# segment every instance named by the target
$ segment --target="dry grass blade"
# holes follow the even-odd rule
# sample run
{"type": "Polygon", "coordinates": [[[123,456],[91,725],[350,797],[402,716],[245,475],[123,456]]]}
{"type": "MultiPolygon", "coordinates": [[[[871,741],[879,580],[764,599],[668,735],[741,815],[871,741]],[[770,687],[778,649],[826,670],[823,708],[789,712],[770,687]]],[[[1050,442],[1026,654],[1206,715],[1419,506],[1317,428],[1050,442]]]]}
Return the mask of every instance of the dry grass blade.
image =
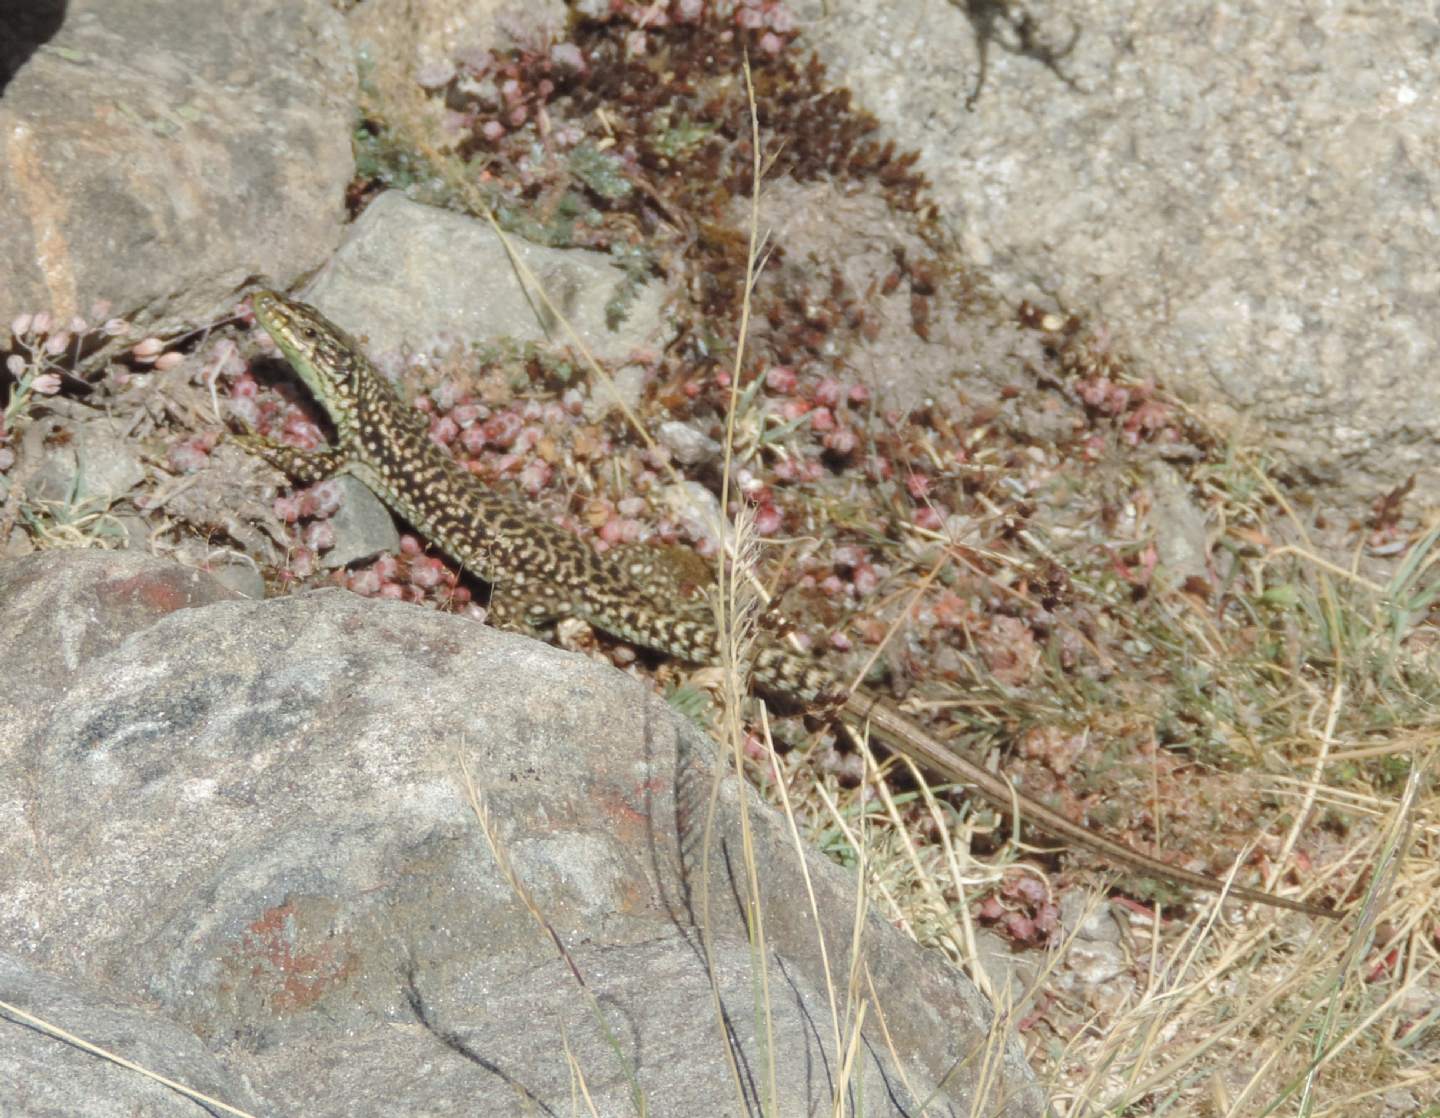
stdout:
{"type": "Polygon", "coordinates": [[[457,755],[457,762],[461,772],[468,802],[504,879],[555,949],[558,956],[567,966],[598,1027],[615,1056],[630,1087],[632,1100],[636,1113],[641,1118],[648,1114],[648,1105],[639,1083],[638,1076],[589,984],[554,927],[541,910],[511,862],[506,849],[499,839],[486,800],[475,785],[469,766],[462,755],[457,755]]]}
{"type": "MultiPolygon", "coordinates": [[[[740,576],[752,567],[746,555],[750,534],[744,510],[735,520],[732,536],[735,551],[727,567],[725,547],[718,550],[714,605],[723,674],[722,718],[737,781],[744,782],[744,729],[740,720],[741,705],[749,687],[745,665],[754,613],[746,609],[738,592],[740,576]]],[[[742,794],[739,808],[749,930],[756,995],[757,1036],[763,1048],[763,1113],[774,1114],[778,1101],[772,1004],[769,989],[769,964],[760,894],[760,874],[748,809],[742,794]]],[[[739,1104],[744,1110],[744,1085],[727,1034],[714,961],[710,909],[710,858],[713,847],[715,812],[724,768],[718,766],[706,821],[702,863],[702,929],[718,1027],[725,1048],[739,1104]]],[[[727,433],[720,510],[721,525],[729,522],[728,489],[733,438],[733,399],[732,395],[732,425],[727,433]]],[[[756,263],[757,229],[753,224],[746,274],[747,299],[756,263]]],[[[759,158],[757,142],[751,217],[758,222],[759,158]]],[[[744,326],[736,343],[737,367],[745,346],[744,326]]]]}
{"type": "MultiPolygon", "coordinates": [[[[1412,769],[1404,794],[1396,807],[1380,848],[1377,867],[1372,877],[1360,918],[1352,934],[1350,947],[1336,971],[1330,1000],[1323,1023],[1316,1033],[1312,1066],[1304,1077],[1301,1105],[1306,1112],[1311,1109],[1317,1087],[1317,1073],[1326,1061],[1348,1046],[1360,1032],[1358,1028],[1327,1052],[1326,1041],[1334,1032],[1342,1006],[1342,993],[1349,978],[1358,968],[1362,953],[1370,942],[1383,902],[1391,897],[1413,829],[1414,812],[1420,789],[1433,767],[1437,752],[1433,748],[1429,755],[1412,769]]],[[[1389,1000],[1393,1003],[1399,994],[1419,984],[1417,975],[1389,1000]]],[[[1381,1011],[1377,1009],[1371,1020],[1377,1019],[1381,1011]]],[[[1429,973],[1433,964],[1421,973],[1429,973]]]]}
{"type": "Polygon", "coordinates": [[[55,1038],[148,1078],[201,1103],[238,1118],[257,1118],[249,1112],[235,1108],[217,1099],[199,1092],[89,1041],[44,1019],[29,1013],[7,1002],[0,1001],[0,1012],[55,1038]]]}
{"type": "Polygon", "coordinates": [[[781,813],[787,828],[806,890],[806,898],[816,935],[826,989],[831,1021],[831,1039],[838,1059],[842,1050],[841,1033],[837,998],[831,970],[829,951],[809,868],[806,843],[800,834],[784,777],[774,745],[770,730],[768,715],[762,708],[760,713],[763,738],[775,780],[774,786],[781,801],[781,813]]]}
{"type": "Polygon", "coordinates": [[[562,1022],[561,1027],[561,1038],[567,1064],[571,1074],[572,1086],[572,1110],[575,1104],[575,1095],[579,1095],[583,1100],[587,1111],[593,1118],[599,1118],[599,1111],[591,1094],[584,1072],[569,1042],[568,1032],[562,1022]]]}

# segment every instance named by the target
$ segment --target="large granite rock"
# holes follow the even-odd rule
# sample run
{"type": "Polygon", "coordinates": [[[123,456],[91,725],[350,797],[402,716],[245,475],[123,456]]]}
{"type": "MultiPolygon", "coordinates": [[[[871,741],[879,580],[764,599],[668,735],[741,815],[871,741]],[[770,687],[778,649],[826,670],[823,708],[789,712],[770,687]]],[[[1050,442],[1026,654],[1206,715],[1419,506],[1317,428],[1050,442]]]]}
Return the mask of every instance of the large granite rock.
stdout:
{"type": "MultiPolygon", "coordinates": [[[[777,1084],[776,1114],[827,1112],[837,1089],[883,1114],[1042,1113],[1042,1100],[1016,1048],[967,980],[872,916],[863,925],[865,1028],[845,1087],[819,942],[823,933],[844,1034],[855,881],[841,869],[807,854],[820,920],[814,923],[799,860],[783,825],[728,773],[721,778],[706,897],[705,820],[716,778],[713,744],[614,669],[449,615],[327,591],[260,602],[238,598],[196,573],[126,552],[41,553],[0,566],[0,621],[13,683],[0,694],[0,935],[18,964],[199,1038],[224,1082],[246,1082],[267,1114],[446,1113],[567,1112],[580,1073],[601,1114],[630,1113],[637,1090],[656,1114],[734,1113],[777,1084]],[[748,936],[739,814],[750,811],[763,907],[770,1021],[756,1011],[760,956],[748,936]],[[494,850],[467,795],[467,771],[487,812],[494,850]]],[[[31,1115],[23,1088],[0,1077],[0,1111],[31,1115]]],[[[180,1080],[198,1063],[143,1052],[180,1080]]],[[[129,1114],[118,1097],[99,1099],[87,1114],[129,1114]]],[[[0,970],[0,1000],[15,1001],[8,970],[0,970]]],[[[47,998],[28,994],[27,1011],[44,1017],[47,998]]]]}

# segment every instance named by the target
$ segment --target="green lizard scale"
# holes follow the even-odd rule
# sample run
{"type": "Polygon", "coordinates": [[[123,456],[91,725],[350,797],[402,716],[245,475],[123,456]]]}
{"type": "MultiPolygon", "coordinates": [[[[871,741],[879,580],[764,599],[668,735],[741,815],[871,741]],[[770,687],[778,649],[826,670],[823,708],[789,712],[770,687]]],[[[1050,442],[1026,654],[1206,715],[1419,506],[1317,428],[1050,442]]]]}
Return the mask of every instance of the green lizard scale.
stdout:
{"type": "MultiPolygon", "coordinates": [[[[344,472],[356,477],[447,556],[492,586],[492,616],[506,627],[533,627],[566,615],[576,616],[617,637],[692,662],[713,662],[718,655],[718,635],[709,604],[701,600],[678,610],[672,594],[658,594],[650,583],[663,577],[658,559],[643,558],[633,549],[601,555],[574,534],[536,516],[529,508],[490,489],[429,438],[426,418],[408,406],[350,336],[311,307],[262,290],[250,298],[257,321],[270,334],[330,418],[336,432],[336,445],[328,451],[308,452],[248,437],[242,441],[288,475],[310,484],[344,472]],[[667,605],[663,613],[652,606],[660,599],[667,605]]],[[[759,686],[805,703],[842,701],[845,689],[830,673],[773,645],[757,652],[752,670],[759,686]]]]}

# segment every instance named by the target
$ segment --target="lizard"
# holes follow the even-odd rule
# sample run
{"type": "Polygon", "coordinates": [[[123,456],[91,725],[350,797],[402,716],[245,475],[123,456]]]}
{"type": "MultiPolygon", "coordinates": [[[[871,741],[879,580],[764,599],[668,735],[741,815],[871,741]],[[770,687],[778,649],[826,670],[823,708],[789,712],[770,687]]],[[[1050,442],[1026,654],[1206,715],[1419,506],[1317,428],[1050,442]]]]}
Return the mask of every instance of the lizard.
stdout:
{"type": "MultiPolygon", "coordinates": [[[[427,416],[405,403],[352,336],[309,305],[264,288],[250,295],[251,312],[328,416],[335,434],[331,447],[305,451],[246,434],[235,440],[296,482],[311,485],[341,474],[353,476],[446,556],[492,587],[488,620],[499,627],[531,630],[566,616],[577,617],[611,636],[692,663],[713,663],[719,655],[719,633],[712,610],[662,593],[674,585],[661,550],[636,547],[601,553],[570,532],[480,481],[429,438],[427,416]]],[[[1162,861],[1093,831],[1014,789],[1010,782],[949,748],[878,695],[852,689],[818,663],[771,639],[758,641],[751,668],[755,687],[818,712],[829,710],[871,729],[884,743],[926,771],[970,787],[1004,814],[1019,815],[1053,836],[1087,848],[1110,861],[1154,877],[1243,900],[1334,919],[1336,910],[1237,885],[1162,861]]]]}

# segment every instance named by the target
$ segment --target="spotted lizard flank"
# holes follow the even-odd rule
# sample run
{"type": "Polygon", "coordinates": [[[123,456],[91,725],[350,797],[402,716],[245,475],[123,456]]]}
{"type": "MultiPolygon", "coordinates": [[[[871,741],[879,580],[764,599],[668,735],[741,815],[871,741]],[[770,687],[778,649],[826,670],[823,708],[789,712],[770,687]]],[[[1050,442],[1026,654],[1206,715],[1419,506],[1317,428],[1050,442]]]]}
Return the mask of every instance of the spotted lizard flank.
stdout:
{"type": "MultiPolygon", "coordinates": [[[[531,628],[568,616],[577,617],[614,636],[689,662],[712,663],[719,656],[719,636],[709,604],[675,594],[659,552],[652,559],[636,548],[601,555],[575,536],[483,484],[429,439],[426,417],[407,406],[349,335],[308,305],[262,289],[249,300],[258,323],[268,332],[333,422],[337,445],[320,451],[304,451],[244,435],[237,440],[298,482],[313,484],[342,473],[354,476],[447,556],[492,586],[491,621],[508,628],[531,628]]],[[[1236,886],[1161,861],[1094,832],[1015,791],[1009,782],[956,754],[878,697],[848,690],[842,681],[815,663],[763,638],[752,662],[753,682],[763,690],[810,707],[837,707],[926,770],[972,787],[1003,812],[1017,811],[1045,831],[1149,875],[1246,900],[1328,917],[1337,913],[1307,903],[1236,886]]]]}

